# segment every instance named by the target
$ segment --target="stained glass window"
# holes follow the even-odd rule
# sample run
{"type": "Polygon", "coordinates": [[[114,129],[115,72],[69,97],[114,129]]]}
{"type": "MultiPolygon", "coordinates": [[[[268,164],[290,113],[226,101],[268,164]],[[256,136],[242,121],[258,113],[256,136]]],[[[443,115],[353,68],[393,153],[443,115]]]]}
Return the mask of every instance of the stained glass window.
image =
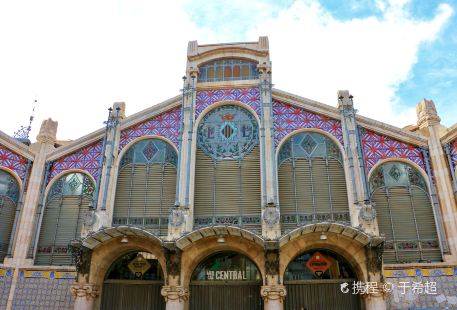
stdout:
{"type": "Polygon", "coordinates": [[[242,80],[257,79],[258,75],[257,70],[257,64],[246,60],[238,59],[226,59],[222,60],[215,61],[201,65],[199,68],[200,73],[198,78],[199,82],[229,81],[234,80],[242,80]]]}
{"type": "Polygon", "coordinates": [[[386,162],[372,172],[369,182],[371,194],[371,199],[377,212],[377,218],[379,230],[386,238],[384,256],[384,262],[390,263],[438,261],[442,259],[433,210],[426,183],[419,171],[410,165],[402,162],[386,162]]]}
{"type": "Polygon", "coordinates": [[[85,218],[91,215],[91,208],[95,185],[90,177],[81,173],[69,173],[59,178],[52,186],[48,194],[44,207],[35,262],[38,265],[70,265],[74,262],[68,248],[70,241],[81,237],[81,230],[85,218]]]}
{"type": "Polygon", "coordinates": [[[173,147],[165,141],[160,139],[144,139],[132,145],[122,157],[117,181],[116,194],[113,213],[113,226],[126,225],[138,226],[158,235],[166,235],[168,227],[168,218],[169,210],[174,204],[175,199],[176,179],[177,153],[173,147]]]}
{"type": "Polygon", "coordinates": [[[342,156],[339,148],[333,140],[326,136],[315,132],[304,132],[291,136],[281,147],[278,157],[278,176],[279,198],[281,213],[281,227],[284,233],[300,226],[315,222],[334,221],[349,224],[350,220],[347,191],[342,156]]]}
{"type": "Polygon", "coordinates": [[[4,170],[0,170],[0,262],[2,262],[7,252],[9,244],[14,221],[15,216],[15,212],[19,197],[19,186],[15,178],[10,174],[4,170]]]}

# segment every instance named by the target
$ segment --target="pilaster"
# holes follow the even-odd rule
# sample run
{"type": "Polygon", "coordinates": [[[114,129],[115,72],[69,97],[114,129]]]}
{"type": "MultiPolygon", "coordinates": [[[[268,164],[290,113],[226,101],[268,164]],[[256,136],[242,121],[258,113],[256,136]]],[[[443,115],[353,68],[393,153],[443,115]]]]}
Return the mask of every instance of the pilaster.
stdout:
{"type": "Polygon", "coordinates": [[[5,263],[16,266],[20,265],[23,266],[32,265],[33,261],[27,259],[27,254],[31,244],[34,228],[35,220],[39,221],[35,216],[38,205],[39,206],[42,190],[46,186],[44,178],[45,171],[46,157],[48,153],[54,150],[54,144],[56,140],[56,135],[58,123],[49,119],[43,121],[37,138],[37,142],[30,147],[35,149],[36,153],[31,171],[27,192],[25,193],[24,202],[18,226],[15,243],[13,247],[13,257],[5,260],[5,263]]]}
{"type": "Polygon", "coordinates": [[[431,188],[436,185],[436,189],[440,210],[442,214],[450,255],[444,255],[445,261],[457,261],[457,207],[455,199],[453,197],[453,190],[448,165],[447,167],[446,156],[440,141],[440,136],[443,129],[433,101],[424,99],[417,104],[416,109],[419,129],[424,135],[428,136],[429,153],[431,164],[433,168],[433,178],[436,184],[430,184],[431,188]]]}
{"type": "Polygon", "coordinates": [[[95,198],[96,202],[94,213],[94,218],[91,225],[85,225],[84,229],[82,233],[84,235],[91,231],[95,231],[103,227],[108,227],[112,225],[113,210],[118,169],[119,162],[118,157],[118,153],[120,138],[120,123],[123,118],[125,118],[125,109],[126,107],[124,102],[117,102],[109,110],[108,120],[105,122],[106,126],[105,135],[102,147],[102,155],[100,168],[101,170],[100,175],[97,181],[97,186],[95,198]]]}
{"type": "Polygon", "coordinates": [[[196,144],[194,140],[194,134],[196,91],[196,85],[198,73],[198,68],[188,68],[186,77],[183,77],[183,89],[181,122],[181,143],[179,147],[179,159],[176,191],[177,190],[175,205],[170,214],[170,220],[174,216],[180,215],[176,219],[182,219],[182,221],[178,221],[179,225],[169,225],[169,239],[175,239],[181,236],[184,232],[192,230],[193,224],[193,176],[195,168],[194,158],[192,158],[195,153],[196,144]]]}
{"type": "Polygon", "coordinates": [[[345,163],[346,179],[348,187],[348,198],[352,225],[356,227],[360,226],[367,232],[376,235],[380,234],[375,220],[376,212],[370,202],[367,184],[365,168],[363,158],[361,140],[359,134],[359,130],[355,117],[356,111],[353,104],[353,96],[346,90],[340,90],[338,93],[338,108],[340,112],[344,143],[345,154],[344,159],[345,163]]]}
{"type": "Polygon", "coordinates": [[[273,240],[279,238],[281,234],[280,227],[280,217],[278,195],[277,191],[278,187],[277,182],[277,165],[274,141],[274,131],[272,101],[272,80],[271,67],[270,62],[258,65],[260,84],[261,119],[260,130],[261,163],[262,177],[262,236],[268,240],[273,240]]]}
{"type": "Polygon", "coordinates": [[[161,294],[164,298],[166,303],[166,310],[185,310],[185,305],[189,298],[189,289],[183,286],[175,285],[164,285],[161,290],[161,294]]]}

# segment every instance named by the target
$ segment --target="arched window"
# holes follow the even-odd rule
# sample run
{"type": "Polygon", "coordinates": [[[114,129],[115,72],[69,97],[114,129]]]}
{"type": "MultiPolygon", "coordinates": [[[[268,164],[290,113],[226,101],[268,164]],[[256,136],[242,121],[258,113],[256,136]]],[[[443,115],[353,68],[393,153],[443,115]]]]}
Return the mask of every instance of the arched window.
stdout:
{"type": "Polygon", "coordinates": [[[18,201],[19,195],[19,186],[16,180],[12,175],[5,171],[0,170],[0,262],[2,262],[7,253],[14,221],[15,216],[15,212],[18,201]]]}
{"type": "Polygon", "coordinates": [[[323,221],[334,221],[350,223],[348,201],[342,156],[337,145],[329,138],[324,135],[313,132],[303,132],[290,137],[281,147],[278,158],[278,181],[282,228],[284,232],[309,223],[323,221]]]}
{"type": "Polygon", "coordinates": [[[256,230],[260,229],[261,198],[260,179],[260,163],[258,125],[254,116],[244,108],[233,105],[224,105],[214,109],[204,116],[198,127],[197,136],[197,149],[195,171],[194,220],[194,227],[200,227],[210,225],[234,225],[256,230]]]}
{"type": "Polygon", "coordinates": [[[413,167],[402,162],[387,162],[378,167],[371,175],[370,180],[371,199],[375,206],[377,213],[377,219],[380,233],[385,235],[386,240],[384,254],[384,261],[388,263],[427,261],[438,261],[442,259],[434,216],[431,202],[426,184],[421,174],[413,167]]]}
{"type": "Polygon", "coordinates": [[[113,226],[124,225],[130,225],[142,227],[151,232],[158,235],[166,235],[168,227],[168,218],[169,210],[174,204],[175,199],[177,154],[174,148],[168,143],[159,139],[145,139],[134,144],[123,156],[120,163],[113,214],[113,226]]]}
{"type": "Polygon", "coordinates": [[[35,262],[38,265],[72,265],[72,257],[68,249],[70,241],[81,237],[81,230],[84,218],[90,210],[95,187],[91,178],[84,174],[80,173],[70,173],[59,178],[52,186],[47,196],[43,214],[35,262]]]}
{"type": "Polygon", "coordinates": [[[199,74],[198,81],[201,82],[228,81],[237,80],[242,80],[257,79],[257,63],[245,60],[239,59],[225,59],[221,60],[214,61],[204,64],[199,67],[199,74]]]}

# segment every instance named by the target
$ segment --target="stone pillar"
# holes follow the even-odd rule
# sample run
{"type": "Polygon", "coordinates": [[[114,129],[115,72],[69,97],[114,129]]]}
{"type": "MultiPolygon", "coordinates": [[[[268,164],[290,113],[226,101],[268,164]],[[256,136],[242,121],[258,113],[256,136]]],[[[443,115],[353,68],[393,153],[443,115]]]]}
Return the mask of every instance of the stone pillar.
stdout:
{"type": "Polygon", "coordinates": [[[182,286],[176,285],[164,285],[161,290],[161,294],[164,298],[166,303],[166,310],[185,310],[185,305],[188,300],[189,296],[189,289],[182,286]]]}
{"type": "MultiPolygon", "coordinates": [[[[193,156],[196,152],[196,135],[194,131],[196,96],[196,86],[198,75],[198,68],[191,67],[187,69],[187,75],[183,77],[181,127],[181,143],[179,147],[179,163],[177,181],[178,179],[175,207],[183,212],[176,212],[172,215],[182,213],[184,222],[170,227],[169,234],[169,239],[175,239],[181,236],[184,232],[192,230],[193,224],[193,205],[194,179],[195,161],[193,156]]],[[[188,42],[190,47],[192,42],[188,42]]]]}
{"type": "Polygon", "coordinates": [[[9,258],[9,264],[25,266],[33,264],[32,260],[27,258],[27,254],[30,247],[34,240],[31,240],[36,226],[35,220],[40,220],[35,217],[37,208],[40,202],[42,186],[46,186],[43,182],[45,171],[46,157],[48,153],[55,149],[54,144],[56,140],[56,135],[58,123],[49,118],[43,121],[37,138],[37,143],[34,143],[31,147],[36,153],[30,175],[29,183],[27,191],[25,195],[24,202],[17,232],[16,239],[13,250],[13,259],[9,258]]]}
{"type": "Polygon", "coordinates": [[[261,287],[261,297],[263,298],[264,302],[264,309],[267,310],[282,310],[284,307],[284,299],[286,296],[286,290],[284,285],[266,285],[261,287]]]}
{"type": "Polygon", "coordinates": [[[367,184],[361,141],[356,120],[356,112],[353,105],[352,95],[346,90],[340,90],[338,93],[338,109],[340,110],[345,152],[345,170],[349,199],[352,226],[362,226],[366,232],[376,235],[380,234],[375,220],[376,214],[375,210],[370,202],[367,184]]]}
{"type": "Polygon", "coordinates": [[[383,293],[379,292],[380,293],[372,294],[368,294],[362,295],[365,301],[365,309],[368,310],[383,310],[387,309],[386,307],[385,296],[383,293]]]}
{"type": "Polygon", "coordinates": [[[103,227],[107,227],[111,226],[112,222],[113,209],[115,196],[115,188],[117,180],[118,166],[118,153],[120,138],[120,121],[125,118],[125,109],[126,107],[124,102],[115,102],[110,110],[108,118],[106,122],[106,130],[103,145],[104,147],[102,156],[103,156],[101,172],[97,186],[97,208],[95,212],[95,218],[92,225],[89,227],[84,227],[83,236],[91,231],[95,231],[103,227]]]}
{"type": "Polygon", "coordinates": [[[383,258],[384,244],[384,238],[380,237],[373,237],[370,242],[366,245],[365,250],[366,257],[367,263],[367,276],[368,274],[367,282],[372,282],[377,283],[377,290],[367,290],[367,294],[363,294],[362,296],[365,300],[366,310],[385,310],[386,308],[384,285],[384,279],[382,271],[383,258]]]}
{"type": "Polygon", "coordinates": [[[262,236],[268,240],[278,239],[281,235],[280,224],[280,217],[278,196],[277,175],[277,168],[276,155],[274,143],[274,128],[273,119],[272,96],[271,65],[269,61],[258,65],[260,84],[260,97],[261,107],[260,134],[261,164],[262,178],[261,182],[262,186],[262,236]]]}
{"type": "MultiPolygon", "coordinates": [[[[433,100],[424,99],[417,104],[416,109],[418,124],[420,132],[428,137],[428,141],[430,158],[433,169],[433,174],[436,185],[438,199],[446,236],[450,253],[444,256],[445,261],[457,261],[457,207],[455,199],[453,199],[453,189],[449,169],[446,160],[446,156],[443,151],[440,138],[445,129],[440,123],[440,118],[437,113],[433,100]]],[[[435,184],[429,184],[433,187],[435,184]]],[[[433,188],[431,189],[433,194],[433,188]]]]}
{"type": "Polygon", "coordinates": [[[98,296],[99,296],[99,292],[98,288],[95,284],[87,283],[77,283],[71,286],[71,294],[75,297],[74,310],[90,310],[94,309],[95,301],[98,296]]]}

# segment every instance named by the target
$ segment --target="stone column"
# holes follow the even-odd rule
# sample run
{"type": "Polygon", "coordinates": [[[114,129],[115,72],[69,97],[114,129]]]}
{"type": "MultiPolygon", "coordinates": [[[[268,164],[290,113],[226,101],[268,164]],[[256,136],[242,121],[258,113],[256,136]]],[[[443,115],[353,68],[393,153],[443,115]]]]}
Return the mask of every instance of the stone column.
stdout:
{"type": "Polygon", "coordinates": [[[98,296],[99,296],[99,292],[98,288],[95,284],[87,283],[77,283],[73,285],[72,284],[71,289],[72,294],[75,298],[74,310],[90,310],[94,309],[95,301],[98,296]]]}
{"type": "Polygon", "coordinates": [[[103,158],[100,177],[97,190],[97,209],[94,224],[90,227],[84,227],[86,228],[83,232],[83,236],[91,231],[95,231],[103,227],[107,227],[111,226],[112,222],[113,209],[115,196],[115,188],[117,180],[118,166],[118,153],[120,138],[120,121],[125,118],[125,109],[126,107],[124,102],[115,102],[110,110],[110,114],[106,123],[106,128],[104,140],[103,158]]]}
{"type": "Polygon", "coordinates": [[[367,294],[363,294],[362,296],[365,300],[366,310],[386,310],[384,284],[384,280],[382,270],[383,259],[384,245],[384,237],[373,237],[370,242],[366,245],[365,250],[366,257],[367,263],[367,276],[368,274],[367,282],[372,282],[377,284],[376,289],[371,290],[367,289],[367,294]]]}
{"type": "Polygon", "coordinates": [[[198,75],[198,68],[191,67],[187,69],[187,75],[183,77],[181,125],[180,137],[181,141],[179,148],[179,157],[177,181],[177,189],[174,213],[169,215],[172,217],[179,215],[178,221],[169,226],[169,240],[178,238],[186,231],[191,231],[193,226],[193,205],[194,179],[195,161],[193,157],[196,152],[196,135],[194,131],[196,96],[196,86],[198,75]]]}
{"type": "MultiPolygon", "coordinates": [[[[450,254],[444,256],[445,261],[457,261],[457,207],[455,199],[453,197],[453,189],[449,169],[440,139],[442,134],[446,128],[440,124],[440,118],[437,113],[433,100],[424,99],[417,104],[416,109],[418,124],[420,132],[428,137],[428,141],[430,158],[433,169],[433,174],[436,185],[438,200],[443,222],[449,248],[450,254]]],[[[433,188],[434,184],[430,184],[433,188]]]]}
{"type": "Polygon", "coordinates": [[[34,143],[31,147],[36,153],[30,175],[29,183],[27,191],[25,195],[22,213],[18,225],[18,229],[13,250],[13,256],[11,264],[20,265],[31,265],[34,263],[29,259],[27,259],[27,254],[31,244],[35,240],[31,240],[34,232],[36,218],[35,214],[41,198],[41,187],[47,184],[43,184],[45,171],[46,157],[48,153],[54,150],[54,144],[56,140],[56,135],[58,123],[49,118],[43,121],[37,138],[37,143],[34,143]]]}
{"type": "Polygon", "coordinates": [[[386,307],[385,296],[382,292],[379,292],[375,293],[362,295],[365,301],[365,304],[366,310],[383,310],[387,309],[386,307]]]}
{"type": "Polygon", "coordinates": [[[284,285],[266,285],[261,287],[261,297],[263,298],[264,302],[264,309],[267,310],[282,310],[284,307],[284,299],[286,296],[286,290],[284,285]]]}
{"type": "Polygon", "coordinates": [[[375,219],[376,213],[370,202],[368,193],[366,175],[362,148],[356,120],[356,112],[353,105],[352,95],[346,90],[340,90],[338,93],[338,109],[340,110],[345,152],[345,170],[349,199],[352,226],[356,227],[360,225],[364,228],[366,232],[376,235],[380,234],[375,219]]]}
{"type": "Polygon", "coordinates": [[[274,143],[274,127],[273,120],[272,97],[271,65],[269,61],[258,65],[260,84],[259,86],[260,90],[261,113],[260,128],[261,166],[262,176],[262,236],[268,240],[278,239],[281,235],[280,224],[280,218],[277,181],[277,168],[276,155],[274,143]]]}
{"type": "Polygon", "coordinates": [[[164,285],[161,290],[161,294],[164,298],[166,303],[166,310],[185,310],[185,305],[188,300],[189,296],[189,291],[187,287],[176,285],[164,285]]]}

